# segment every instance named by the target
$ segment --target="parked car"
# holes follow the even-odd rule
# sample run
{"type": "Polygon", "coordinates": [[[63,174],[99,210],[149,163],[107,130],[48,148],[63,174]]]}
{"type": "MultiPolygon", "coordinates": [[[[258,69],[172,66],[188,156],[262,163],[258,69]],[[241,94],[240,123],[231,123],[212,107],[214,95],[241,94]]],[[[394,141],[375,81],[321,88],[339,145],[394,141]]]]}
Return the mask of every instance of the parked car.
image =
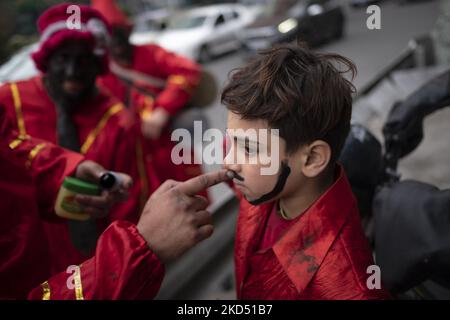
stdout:
{"type": "Polygon", "coordinates": [[[166,28],[170,15],[169,11],[166,9],[160,9],[143,13],[134,19],[134,24],[133,31],[130,37],[130,42],[136,45],[141,45],[155,42],[155,40],[164,29],[166,28]]]}
{"type": "Polygon", "coordinates": [[[330,0],[288,0],[278,1],[274,0],[266,6],[264,14],[252,24],[247,27],[241,34],[240,38],[244,49],[248,52],[252,53],[258,50],[267,48],[277,43],[288,42],[296,40],[300,40],[306,42],[311,46],[316,46],[332,39],[338,39],[342,37],[344,33],[345,21],[344,11],[341,5],[338,1],[330,0]]]}
{"type": "Polygon", "coordinates": [[[258,9],[251,9],[239,4],[220,4],[185,10],[173,16],[168,20],[166,28],[155,38],[155,42],[165,48],[176,53],[189,57],[200,62],[204,62],[209,60],[213,57],[240,48],[241,44],[238,35],[247,26],[254,22],[258,14],[258,9]]]}
{"type": "Polygon", "coordinates": [[[22,48],[15,54],[6,62],[0,66],[0,85],[9,82],[23,80],[30,78],[39,74],[30,55],[34,51],[38,48],[38,43],[36,43],[22,48]]]}

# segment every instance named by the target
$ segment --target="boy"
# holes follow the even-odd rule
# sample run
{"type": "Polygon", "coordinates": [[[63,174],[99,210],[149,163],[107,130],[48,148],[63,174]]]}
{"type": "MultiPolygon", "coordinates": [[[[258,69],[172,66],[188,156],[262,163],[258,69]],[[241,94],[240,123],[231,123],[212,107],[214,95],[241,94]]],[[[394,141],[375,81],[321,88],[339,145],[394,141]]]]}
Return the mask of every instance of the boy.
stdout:
{"type": "Polygon", "coordinates": [[[333,54],[317,54],[303,47],[292,45],[281,45],[261,53],[259,57],[248,65],[235,71],[222,94],[221,100],[228,110],[228,128],[231,148],[225,159],[225,167],[235,172],[234,185],[241,200],[235,247],[235,262],[238,299],[377,299],[390,298],[389,293],[381,287],[374,289],[368,279],[372,274],[366,270],[373,262],[370,248],[362,232],[357,206],[343,169],[336,161],[349,131],[350,125],[353,86],[331,62],[342,64],[354,75],[356,71],[354,65],[346,58],[333,54]],[[274,140],[270,139],[258,141],[253,140],[235,129],[279,129],[279,150],[274,151],[274,140]],[[260,161],[263,146],[278,154],[280,167],[277,174],[262,174],[262,169],[269,166],[260,161]],[[244,157],[244,163],[235,161],[234,155],[244,157]]]}

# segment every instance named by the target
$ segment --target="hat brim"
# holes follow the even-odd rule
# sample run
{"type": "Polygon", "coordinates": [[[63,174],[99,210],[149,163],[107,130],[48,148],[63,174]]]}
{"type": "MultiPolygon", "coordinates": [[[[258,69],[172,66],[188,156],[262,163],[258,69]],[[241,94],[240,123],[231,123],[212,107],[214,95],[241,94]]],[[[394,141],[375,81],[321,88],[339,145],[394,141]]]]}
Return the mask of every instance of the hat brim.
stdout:
{"type": "MultiPolygon", "coordinates": [[[[95,46],[95,38],[91,32],[85,32],[77,30],[63,30],[59,31],[40,44],[38,51],[33,52],[31,56],[35,64],[37,69],[43,73],[47,73],[49,59],[52,53],[66,42],[71,41],[79,41],[87,43],[90,50],[94,50],[95,46]]],[[[103,75],[107,73],[109,69],[109,61],[107,53],[101,55],[97,55],[101,61],[100,68],[100,75],[103,75]]]]}

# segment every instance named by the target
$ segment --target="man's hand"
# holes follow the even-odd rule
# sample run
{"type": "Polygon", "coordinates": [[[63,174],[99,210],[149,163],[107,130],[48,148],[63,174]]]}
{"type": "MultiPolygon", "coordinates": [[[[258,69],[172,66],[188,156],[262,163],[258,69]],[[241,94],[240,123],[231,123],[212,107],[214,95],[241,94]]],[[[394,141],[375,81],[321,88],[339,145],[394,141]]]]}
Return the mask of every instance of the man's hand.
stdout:
{"type": "Polygon", "coordinates": [[[160,137],[162,131],[167,124],[170,118],[170,116],[168,112],[162,108],[156,108],[151,114],[143,116],[142,123],[142,132],[145,137],[151,139],[156,139],[160,137]]]}
{"type": "MultiPolygon", "coordinates": [[[[125,201],[128,197],[128,189],[132,186],[133,182],[131,177],[122,173],[116,173],[120,178],[121,184],[117,190],[113,191],[103,190],[100,196],[77,195],[75,198],[78,203],[83,207],[85,213],[89,214],[93,218],[100,218],[105,217],[108,213],[110,208],[116,203],[120,201],[125,201]]],[[[100,165],[92,161],[86,160],[78,165],[75,176],[79,179],[96,183],[98,183],[101,176],[107,171],[100,165]]]]}
{"type": "Polygon", "coordinates": [[[165,263],[178,257],[199,242],[211,236],[213,232],[212,218],[210,214],[206,209],[208,205],[208,201],[203,197],[196,194],[205,189],[219,183],[230,179],[230,172],[226,170],[222,170],[204,174],[183,182],[179,182],[171,180],[167,180],[155,191],[147,202],[137,226],[140,233],[145,239],[150,247],[163,263],[165,263]]]}

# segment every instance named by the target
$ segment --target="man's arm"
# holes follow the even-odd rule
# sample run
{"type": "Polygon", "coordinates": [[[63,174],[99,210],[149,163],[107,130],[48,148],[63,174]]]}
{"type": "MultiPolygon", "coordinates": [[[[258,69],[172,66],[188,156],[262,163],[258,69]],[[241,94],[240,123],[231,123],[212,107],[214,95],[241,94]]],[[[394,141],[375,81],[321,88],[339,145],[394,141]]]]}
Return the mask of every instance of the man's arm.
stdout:
{"type": "Polygon", "coordinates": [[[116,221],[102,234],[98,241],[95,254],[92,258],[86,261],[79,266],[68,266],[67,271],[56,275],[31,291],[28,298],[35,300],[96,300],[100,299],[109,300],[152,299],[158,293],[164,274],[164,267],[156,256],[149,248],[145,240],[138,232],[135,225],[124,221],[116,221]]]}
{"type": "Polygon", "coordinates": [[[154,57],[161,71],[167,78],[167,84],[163,91],[156,97],[154,105],[155,109],[162,108],[173,116],[188,102],[197,86],[199,82],[201,73],[201,67],[196,63],[189,59],[167,51],[159,46],[152,47],[154,57]]]}
{"type": "Polygon", "coordinates": [[[205,174],[183,182],[168,180],[151,196],[145,207],[140,220],[137,226],[125,221],[116,221],[103,233],[98,242],[95,255],[80,266],[70,266],[69,273],[60,273],[33,290],[29,295],[30,299],[151,299],[158,293],[164,274],[164,268],[162,264],[175,259],[183,254],[199,242],[209,237],[213,231],[211,215],[205,210],[208,204],[206,199],[197,195],[197,193],[211,186],[230,179],[229,173],[225,170],[205,174]]]}

